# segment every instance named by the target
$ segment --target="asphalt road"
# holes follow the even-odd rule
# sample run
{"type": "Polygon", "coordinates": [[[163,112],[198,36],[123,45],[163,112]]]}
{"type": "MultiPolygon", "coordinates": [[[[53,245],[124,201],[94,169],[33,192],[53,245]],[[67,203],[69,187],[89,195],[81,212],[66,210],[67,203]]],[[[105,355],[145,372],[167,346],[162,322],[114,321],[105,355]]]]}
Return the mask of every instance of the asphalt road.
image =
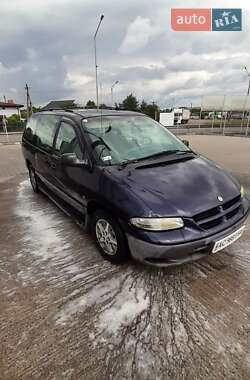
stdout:
{"type": "Polygon", "coordinates": [[[18,132],[20,133],[9,133],[8,135],[4,134],[6,133],[0,132],[0,145],[3,144],[12,144],[20,142],[22,137],[22,133],[18,132]]]}
{"type": "MultiPolygon", "coordinates": [[[[92,239],[43,196],[32,193],[20,156],[20,146],[0,147],[0,373],[0,380],[33,379],[98,379],[191,379],[250,379],[250,225],[249,221],[243,238],[222,252],[208,257],[198,262],[175,268],[161,270],[147,267],[130,262],[122,266],[112,266],[100,257],[92,239]]],[[[188,136],[192,147],[217,160],[238,176],[250,193],[249,174],[250,140],[212,136],[188,136]]]]}

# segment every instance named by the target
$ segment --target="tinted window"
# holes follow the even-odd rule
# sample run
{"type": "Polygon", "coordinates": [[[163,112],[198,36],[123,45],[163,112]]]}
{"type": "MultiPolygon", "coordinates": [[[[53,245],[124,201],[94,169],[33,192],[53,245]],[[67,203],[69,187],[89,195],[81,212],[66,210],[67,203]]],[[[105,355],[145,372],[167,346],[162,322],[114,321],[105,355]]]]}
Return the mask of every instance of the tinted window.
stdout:
{"type": "Polygon", "coordinates": [[[51,149],[53,145],[53,141],[55,133],[56,128],[59,120],[57,116],[53,115],[39,115],[39,120],[37,124],[36,137],[37,135],[37,145],[42,148],[46,150],[50,150],[51,149]]]}
{"type": "Polygon", "coordinates": [[[61,155],[67,153],[75,153],[78,158],[81,159],[82,157],[81,149],[74,129],[70,124],[63,122],[62,122],[57,136],[55,148],[58,154],[61,155]]]}
{"type": "Polygon", "coordinates": [[[33,142],[33,138],[35,134],[37,122],[37,118],[33,117],[31,117],[27,123],[24,133],[24,137],[28,140],[32,142],[33,142]]]}

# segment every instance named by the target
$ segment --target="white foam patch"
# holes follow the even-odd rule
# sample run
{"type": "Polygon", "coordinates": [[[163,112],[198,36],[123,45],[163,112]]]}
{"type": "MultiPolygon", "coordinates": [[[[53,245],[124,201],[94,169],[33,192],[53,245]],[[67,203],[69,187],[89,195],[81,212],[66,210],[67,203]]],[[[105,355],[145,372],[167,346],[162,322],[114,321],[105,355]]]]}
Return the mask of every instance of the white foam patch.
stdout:
{"type": "Polygon", "coordinates": [[[115,278],[111,280],[106,280],[104,283],[93,288],[86,294],[73,300],[68,302],[64,308],[56,316],[56,324],[60,324],[64,325],[74,316],[85,311],[87,307],[95,306],[97,311],[95,315],[94,322],[96,329],[102,333],[106,333],[116,335],[121,327],[128,325],[142,312],[149,306],[149,300],[143,288],[135,288],[131,287],[131,278],[119,275],[119,279],[115,278]]]}
{"type": "Polygon", "coordinates": [[[135,296],[135,291],[123,291],[115,300],[114,304],[100,315],[99,322],[99,328],[108,332],[112,334],[116,334],[121,326],[130,325],[135,318],[148,307],[149,303],[149,299],[145,295],[145,291],[142,289],[138,289],[135,296]]]}
{"type": "Polygon", "coordinates": [[[103,284],[95,286],[92,290],[84,295],[73,300],[68,302],[66,305],[56,317],[56,324],[65,324],[74,314],[84,312],[85,308],[91,306],[100,301],[104,302],[104,300],[110,297],[114,297],[115,291],[118,287],[120,282],[114,279],[113,280],[104,282],[103,284]]]}
{"type": "MultiPolygon", "coordinates": [[[[61,273],[72,275],[77,274],[81,271],[78,265],[73,263],[73,257],[71,251],[71,245],[65,234],[65,228],[64,221],[55,211],[49,203],[41,205],[41,201],[37,200],[32,191],[28,179],[19,184],[17,195],[17,202],[15,210],[16,215],[21,218],[20,227],[22,248],[17,256],[29,255],[37,258],[41,262],[46,262],[46,267],[42,273],[46,275],[46,268],[49,270],[52,268],[60,268],[61,273]]],[[[33,270],[35,267],[35,263],[31,262],[30,267],[24,268],[19,272],[19,276],[25,281],[33,277],[33,270]]]]}
{"type": "Polygon", "coordinates": [[[66,242],[62,236],[61,225],[61,221],[48,213],[48,209],[42,210],[38,209],[36,203],[32,199],[30,192],[30,186],[28,181],[22,181],[18,189],[16,214],[23,219],[22,224],[23,227],[26,231],[23,241],[32,245],[36,248],[33,252],[45,259],[49,259],[53,255],[69,248],[70,244],[66,242]]]}

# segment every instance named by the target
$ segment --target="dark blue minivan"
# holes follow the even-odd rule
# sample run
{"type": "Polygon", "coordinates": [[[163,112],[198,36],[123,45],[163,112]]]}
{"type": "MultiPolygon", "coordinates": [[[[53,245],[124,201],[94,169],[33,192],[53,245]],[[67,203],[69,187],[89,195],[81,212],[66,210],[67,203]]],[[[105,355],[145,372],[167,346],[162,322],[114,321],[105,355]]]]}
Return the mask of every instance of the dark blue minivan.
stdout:
{"type": "Polygon", "coordinates": [[[249,210],[249,202],[244,195],[244,189],[231,174],[222,169],[213,162],[189,149],[186,142],[181,141],[160,124],[140,113],[108,110],[77,110],[71,111],[51,110],[34,114],[28,122],[22,138],[23,153],[29,173],[32,187],[35,192],[43,192],[68,214],[74,216],[86,230],[90,230],[93,234],[102,256],[113,263],[120,263],[126,260],[129,255],[144,263],[157,266],[169,266],[191,261],[222,250],[241,236],[249,210]]]}

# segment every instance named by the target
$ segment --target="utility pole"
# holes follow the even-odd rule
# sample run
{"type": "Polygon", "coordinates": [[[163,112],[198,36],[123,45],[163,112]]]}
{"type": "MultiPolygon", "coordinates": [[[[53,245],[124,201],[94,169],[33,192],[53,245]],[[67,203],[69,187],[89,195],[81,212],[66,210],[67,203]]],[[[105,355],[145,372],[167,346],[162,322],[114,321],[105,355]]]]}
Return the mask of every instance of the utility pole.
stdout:
{"type": "Polygon", "coordinates": [[[114,107],[114,101],[113,94],[113,90],[115,86],[115,85],[119,83],[118,79],[116,82],[115,81],[111,87],[111,106],[114,107]]]}
{"type": "Polygon", "coordinates": [[[247,96],[249,96],[250,90],[250,74],[246,66],[244,68],[248,76],[249,80],[247,94],[247,96]]]}
{"type": "Polygon", "coordinates": [[[246,98],[245,98],[243,111],[241,123],[241,132],[244,124],[245,116],[247,114],[246,111],[246,106],[248,102],[247,103],[247,98],[249,96],[250,92],[250,74],[246,66],[244,66],[244,70],[246,71],[248,78],[248,85],[247,96],[246,98]]]}
{"type": "Polygon", "coordinates": [[[97,110],[99,109],[99,105],[98,90],[98,75],[97,70],[98,72],[97,58],[96,41],[96,37],[101,23],[104,17],[104,15],[101,15],[96,31],[94,35],[94,50],[95,66],[95,70],[96,88],[96,98],[97,110]]]}
{"type": "Polygon", "coordinates": [[[29,92],[29,87],[27,83],[26,84],[25,88],[26,92],[26,99],[27,115],[27,120],[29,119],[32,114],[32,104],[29,92]]]}

